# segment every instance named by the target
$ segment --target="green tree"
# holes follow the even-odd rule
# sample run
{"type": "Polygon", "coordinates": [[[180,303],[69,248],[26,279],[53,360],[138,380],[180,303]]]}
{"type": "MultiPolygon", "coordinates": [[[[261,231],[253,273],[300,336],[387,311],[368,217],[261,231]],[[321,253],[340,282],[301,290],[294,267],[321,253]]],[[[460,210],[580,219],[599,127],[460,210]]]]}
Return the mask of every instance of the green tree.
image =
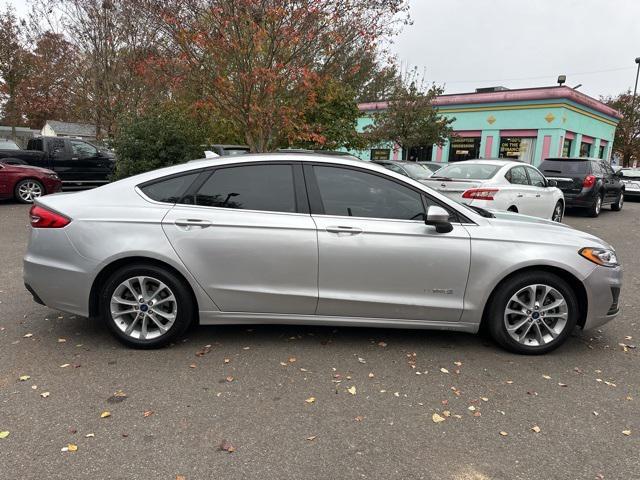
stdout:
{"type": "Polygon", "coordinates": [[[196,116],[184,109],[171,106],[162,108],[158,107],[141,116],[131,116],[123,120],[114,140],[114,147],[117,155],[116,178],[122,178],[151,170],[185,162],[203,157],[203,146],[206,142],[206,129],[196,116]]]}
{"type": "Polygon", "coordinates": [[[623,117],[620,121],[616,129],[613,147],[613,152],[619,154],[622,158],[622,165],[626,167],[631,165],[635,161],[640,161],[640,98],[637,98],[634,104],[632,92],[629,90],[614,97],[606,97],[600,99],[606,104],[622,113],[623,117]]]}
{"type": "Polygon", "coordinates": [[[434,98],[443,93],[443,89],[435,85],[425,88],[422,82],[418,82],[414,71],[408,78],[397,78],[393,92],[388,100],[387,108],[373,114],[374,123],[365,130],[365,135],[371,145],[375,145],[383,143],[392,142],[402,148],[404,157],[411,147],[436,144],[441,145],[452,133],[451,125],[456,118],[447,118],[439,114],[433,105],[434,98]]]}

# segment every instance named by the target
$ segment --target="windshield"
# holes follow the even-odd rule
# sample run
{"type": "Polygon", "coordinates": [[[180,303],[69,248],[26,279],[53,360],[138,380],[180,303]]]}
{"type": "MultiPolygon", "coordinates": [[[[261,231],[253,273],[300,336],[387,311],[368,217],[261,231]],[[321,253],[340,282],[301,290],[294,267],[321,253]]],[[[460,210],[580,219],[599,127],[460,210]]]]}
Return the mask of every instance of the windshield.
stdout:
{"type": "Polygon", "coordinates": [[[620,172],[624,178],[640,178],[640,169],[622,169],[620,172]]]}
{"type": "Polygon", "coordinates": [[[440,164],[427,163],[423,163],[422,166],[428,169],[432,172],[435,172],[443,168],[444,165],[440,164]]]}
{"type": "Polygon", "coordinates": [[[471,163],[460,163],[444,167],[436,172],[431,178],[469,179],[485,180],[493,177],[500,168],[499,165],[471,163]]]}
{"type": "Polygon", "coordinates": [[[410,175],[414,179],[420,180],[428,178],[432,175],[432,171],[422,165],[418,164],[404,164],[403,166],[410,175]]]}
{"type": "Polygon", "coordinates": [[[0,150],[20,150],[20,147],[14,142],[10,140],[4,139],[0,139],[0,150]]]}

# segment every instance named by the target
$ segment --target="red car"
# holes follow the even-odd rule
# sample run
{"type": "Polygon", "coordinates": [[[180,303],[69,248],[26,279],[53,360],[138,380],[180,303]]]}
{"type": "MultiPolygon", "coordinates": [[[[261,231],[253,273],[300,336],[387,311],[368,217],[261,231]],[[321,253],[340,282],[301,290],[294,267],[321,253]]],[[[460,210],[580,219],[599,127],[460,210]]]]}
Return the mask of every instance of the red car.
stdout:
{"type": "Polygon", "coordinates": [[[9,164],[0,162],[0,199],[6,199],[15,198],[18,202],[25,203],[32,203],[35,198],[48,194],[61,191],[62,182],[56,173],[50,170],[34,166],[9,164]]]}

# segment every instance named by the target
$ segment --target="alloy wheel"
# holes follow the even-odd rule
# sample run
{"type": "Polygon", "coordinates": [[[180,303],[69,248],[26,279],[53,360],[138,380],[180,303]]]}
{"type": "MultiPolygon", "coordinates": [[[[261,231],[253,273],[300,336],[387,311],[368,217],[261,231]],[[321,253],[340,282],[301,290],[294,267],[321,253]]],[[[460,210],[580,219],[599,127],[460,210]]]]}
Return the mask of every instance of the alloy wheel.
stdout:
{"type": "Polygon", "coordinates": [[[623,206],[624,200],[624,195],[625,194],[621,193],[618,200],[617,205],[618,210],[621,210],[623,206]]]}
{"type": "Polygon", "coordinates": [[[567,302],[562,294],[556,289],[550,286],[542,284],[527,285],[519,290],[508,300],[504,313],[504,325],[510,337],[520,344],[530,347],[542,346],[553,342],[563,331],[567,324],[569,314],[567,302]]]}
{"type": "Polygon", "coordinates": [[[31,203],[37,198],[41,197],[43,193],[42,186],[37,182],[28,180],[20,184],[18,188],[18,195],[24,202],[31,203]]]}
{"type": "Polygon", "coordinates": [[[125,335],[138,340],[152,340],[160,337],[169,331],[175,322],[178,309],[176,297],[169,287],[159,280],[148,276],[138,276],[127,279],[118,285],[111,296],[110,307],[111,316],[115,324],[125,335]]]}
{"type": "Polygon", "coordinates": [[[596,215],[599,215],[600,211],[601,211],[602,197],[599,195],[598,195],[596,200],[595,209],[596,215]]]}
{"type": "Polygon", "coordinates": [[[552,221],[560,223],[561,222],[563,217],[562,213],[562,205],[561,203],[557,203],[552,216],[552,221]]]}

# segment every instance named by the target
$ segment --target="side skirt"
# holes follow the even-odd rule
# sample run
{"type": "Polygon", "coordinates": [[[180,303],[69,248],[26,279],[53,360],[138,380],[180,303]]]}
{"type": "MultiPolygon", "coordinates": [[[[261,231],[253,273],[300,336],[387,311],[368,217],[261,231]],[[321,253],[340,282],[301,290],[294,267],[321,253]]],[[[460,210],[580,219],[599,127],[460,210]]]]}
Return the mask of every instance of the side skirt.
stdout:
{"type": "Polygon", "coordinates": [[[421,320],[391,319],[383,318],[347,317],[312,315],[301,315],[266,313],[228,312],[206,311],[200,313],[200,325],[248,324],[275,324],[308,325],[351,326],[390,328],[426,329],[460,331],[471,333],[476,333],[479,329],[479,323],[457,322],[448,322],[421,320]]]}

